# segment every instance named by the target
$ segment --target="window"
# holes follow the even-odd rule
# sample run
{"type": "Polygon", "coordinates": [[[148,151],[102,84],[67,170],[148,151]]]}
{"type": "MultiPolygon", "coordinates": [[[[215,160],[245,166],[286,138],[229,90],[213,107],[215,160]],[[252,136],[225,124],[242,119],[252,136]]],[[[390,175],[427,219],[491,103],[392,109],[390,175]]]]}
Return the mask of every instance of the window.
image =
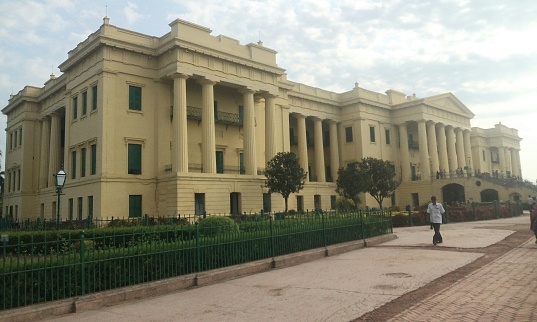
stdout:
{"type": "Polygon", "coordinates": [[[289,130],[290,136],[290,145],[292,145],[296,144],[297,139],[296,141],[294,133],[294,128],[290,128],[289,130]]]}
{"type": "Polygon", "coordinates": [[[19,130],[19,146],[22,146],[22,131],[23,131],[21,127],[19,130]]]}
{"type": "Polygon", "coordinates": [[[83,199],[82,197],[78,197],[78,210],[77,208],[78,217],[77,215],[78,220],[82,220],[83,203],[83,199]]]}
{"type": "Polygon", "coordinates": [[[217,173],[224,173],[224,156],[223,151],[216,151],[216,169],[217,173]]]}
{"type": "Polygon", "coordinates": [[[331,209],[333,210],[336,209],[336,195],[331,195],[330,198],[331,209]]]}
{"type": "Polygon", "coordinates": [[[348,143],[353,142],[353,134],[352,127],[347,127],[345,128],[346,142],[348,143]]]}
{"type": "Polygon", "coordinates": [[[77,155],[76,151],[72,151],[71,154],[71,179],[76,179],[76,159],[77,155]]]}
{"type": "Polygon", "coordinates": [[[244,154],[241,152],[239,155],[239,170],[240,174],[245,174],[244,159],[244,154]]]}
{"type": "Polygon", "coordinates": [[[21,189],[21,171],[19,168],[17,171],[17,190],[20,191],[21,189]]]}
{"type": "Polygon", "coordinates": [[[269,193],[263,193],[263,211],[266,213],[271,212],[271,194],[269,193]]]}
{"type": "Polygon", "coordinates": [[[141,111],[142,105],[141,107],[142,97],[142,88],[137,86],[130,85],[129,88],[129,109],[132,110],[141,111]]]}
{"type": "Polygon", "coordinates": [[[132,217],[137,218],[142,217],[142,195],[129,195],[129,217],[134,218],[132,217]]]}
{"type": "Polygon", "coordinates": [[[239,122],[242,126],[243,123],[244,117],[244,107],[240,105],[239,106],[238,112],[239,116],[239,122]]]}
{"type": "Polygon", "coordinates": [[[315,210],[320,210],[322,209],[321,200],[321,195],[314,195],[314,206],[315,210]]]}
{"type": "Polygon", "coordinates": [[[302,211],[304,210],[304,200],[302,195],[298,195],[296,196],[297,204],[297,211],[301,212],[302,211]]]}
{"type": "Polygon", "coordinates": [[[14,149],[13,148],[13,134],[11,131],[10,136],[10,150],[14,149]]]}
{"type": "Polygon", "coordinates": [[[389,129],[385,129],[386,144],[388,145],[391,144],[390,134],[390,130],[389,129]]]}
{"type": "Polygon", "coordinates": [[[73,120],[76,120],[78,116],[78,96],[74,96],[72,100],[72,108],[73,120]]]}
{"type": "Polygon", "coordinates": [[[17,133],[18,133],[16,129],[14,132],[14,148],[18,147],[17,146],[17,133]]]}
{"type": "Polygon", "coordinates": [[[73,220],[74,210],[74,200],[75,199],[72,198],[68,199],[68,215],[69,220],[73,220]]]}
{"type": "Polygon", "coordinates": [[[326,165],[325,168],[326,181],[328,182],[332,182],[333,181],[332,178],[331,167],[330,165],[326,165]]]}
{"type": "Polygon", "coordinates": [[[87,113],[87,91],[84,91],[82,94],[82,116],[86,115],[87,113]]]}
{"type": "Polygon", "coordinates": [[[95,111],[97,108],[97,85],[94,85],[92,88],[92,111],[95,111]]]}
{"type": "Polygon", "coordinates": [[[486,154],[484,149],[482,152],[482,155],[483,161],[486,161],[486,154]]]}
{"type": "Polygon", "coordinates": [[[96,144],[92,144],[91,146],[90,144],[91,154],[91,165],[90,163],[91,168],[90,173],[91,175],[95,175],[96,173],[96,159],[97,161],[96,154],[96,144]]]}
{"type": "Polygon", "coordinates": [[[142,174],[142,148],[141,144],[128,144],[128,174],[142,174]]]}
{"type": "Polygon", "coordinates": [[[93,196],[88,196],[88,218],[93,218],[93,196]]]}
{"type": "Polygon", "coordinates": [[[371,126],[369,127],[370,131],[370,141],[371,143],[375,143],[376,142],[375,133],[375,127],[373,126],[371,126]]]}
{"type": "Polygon", "coordinates": [[[330,132],[326,131],[323,134],[323,145],[326,146],[330,146],[330,132]]]}
{"type": "Polygon", "coordinates": [[[85,177],[86,175],[86,148],[82,148],[81,151],[81,177],[85,177]]]}
{"type": "Polygon", "coordinates": [[[203,193],[195,193],[195,215],[203,215],[205,212],[205,194],[203,193]]]}

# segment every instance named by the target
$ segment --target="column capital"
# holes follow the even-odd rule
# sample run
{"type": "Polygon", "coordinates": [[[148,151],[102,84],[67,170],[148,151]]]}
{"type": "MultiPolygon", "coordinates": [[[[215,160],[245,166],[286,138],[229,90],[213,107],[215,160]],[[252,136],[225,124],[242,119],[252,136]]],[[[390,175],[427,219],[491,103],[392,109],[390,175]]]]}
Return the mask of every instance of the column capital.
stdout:
{"type": "Polygon", "coordinates": [[[255,94],[256,92],[255,90],[247,87],[243,88],[242,88],[238,90],[239,93],[246,94],[255,94]]]}
{"type": "Polygon", "coordinates": [[[216,81],[211,79],[205,78],[201,79],[199,79],[197,80],[198,84],[203,85],[214,85],[218,82],[216,81]]]}
{"type": "Polygon", "coordinates": [[[187,79],[192,76],[192,75],[176,72],[177,73],[173,73],[168,76],[171,77],[173,79],[179,78],[183,79],[187,79]]]}

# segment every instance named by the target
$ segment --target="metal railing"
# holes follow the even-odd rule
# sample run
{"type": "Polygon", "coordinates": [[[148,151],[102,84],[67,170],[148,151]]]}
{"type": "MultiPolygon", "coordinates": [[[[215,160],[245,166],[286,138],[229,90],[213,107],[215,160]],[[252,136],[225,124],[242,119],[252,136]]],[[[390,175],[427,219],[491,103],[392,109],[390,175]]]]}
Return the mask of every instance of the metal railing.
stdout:
{"type": "Polygon", "coordinates": [[[346,213],[328,212],[319,212],[296,215],[275,214],[275,219],[262,213],[251,216],[236,215],[233,219],[222,217],[207,217],[192,224],[183,222],[173,225],[124,227],[71,231],[20,232],[2,235],[0,244],[2,248],[0,308],[2,310],[68,298],[198,272],[220,268],[350,241],[359,240],[392,232],[391,213],[388,209],[376,211],[346,213]],[[218,218],[216,226],[211,218],[218,218]]]}

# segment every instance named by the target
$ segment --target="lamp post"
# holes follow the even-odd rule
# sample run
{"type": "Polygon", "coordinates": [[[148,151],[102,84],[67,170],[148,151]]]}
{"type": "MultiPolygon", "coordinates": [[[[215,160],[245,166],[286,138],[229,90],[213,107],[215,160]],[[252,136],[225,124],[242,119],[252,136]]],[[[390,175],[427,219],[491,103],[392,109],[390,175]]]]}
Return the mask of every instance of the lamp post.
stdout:
{"type": "Polygon", "coordinates": [[[62,169],[55,175],[56,190],[57,192],[57,230],[61,229],[60,228],[60,197],[66,178],[66,174],[62,167],[62,169]]]}

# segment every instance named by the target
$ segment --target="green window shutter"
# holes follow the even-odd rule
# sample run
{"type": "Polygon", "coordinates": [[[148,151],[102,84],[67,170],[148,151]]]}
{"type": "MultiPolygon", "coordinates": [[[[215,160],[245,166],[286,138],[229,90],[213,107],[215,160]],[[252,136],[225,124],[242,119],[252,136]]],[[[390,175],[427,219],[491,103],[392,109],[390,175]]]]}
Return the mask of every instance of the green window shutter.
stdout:
{"type": "Polygon", "coordinates": [[[94,85],[92,88],[92,109],[94,112],[97,108],[97,90],[97,85],[94,85]]]}
{"type": "Polygon", "coordinates": [[[96,145],[94,144],[92,145],[91,146],[91,175],[95,175],[96,173],[96,163],[97,159],[96,156],[96,145]]]}
{"type": "Polygon", "coordinates": [[[390,130],[388,129],[386,129],[385,132],[386,140],[386,144],[391,144],[390,134],[390,130]]]}
{"type": "Polygon", "coordinates": [[[137,86],[134,86],[130,85],[129,88],[129,108],[130,110],[134,110],[141,111],[142,92],[142,88],[137,86]]]}
{"type": "Polygon", "coordinates": [[[238,112],[239,116],[239,121],[240,125],[242,125],[244,120],[244,107],[240,105],[239,104],[239,108],[238,112]]]}
{"type": "Polygon", "coordinates": [[[141,145],[139,144],[128,144],[128,174],[141,174],[142,172],[142,158],[141,145]]]}
{"type": "Polygon", "coordinates": [[[346,129],[345,127],[346,141],[348,143],[353,142],[353,134],[352,127],[347,127],[346,129]]]}
{"type": "Polygon", "coordinates": [[[129,195],[129,217],[131,217],[138,218],[142,216],[142,195],[129,195]]]}
{"type": "Polygon", "coordinates": [[[86,115],[87,113],[87,91],[86,91],[82,93],[82,115],[86,115]]]}
{"type": "Polygon", "coordinates": [[[217,101],[214,101],[214,117],[215,121],[218,120],[218,106],[217,101]]]}
{"type": "Polygon", "coordinates": [[[370,142],[374,143],[375,141],[376,143],[375,132],[375,127],[371,126],[370,127],[370,142]]]}
{"type": "Polygon", "coordinates": [[[72,179],[76,179],[76,167],[77,159],[76,161],[77,154],[76,156],[76,151],[72,151],[72,156],[71,160],[72,162],[71,173],[71,177],[72,179]]]}
{"type": "Polygon", "coordinates": [[[83,203],[83,199],[84,198],[80,197],[78,199],[78,220],[82,220],[83,203]]]}
{"type": "Polygon", "coordinates": [[[86,173],[86,148],[82,148],[81,151],[81,177],[85,177],[86,173]]]}
{"type": "Polygon", "coordinates": [[[239,155],[239,160],[240,174],[245,174],[244,159],[244,155],[245,154],[241,153],[239,155]]]}
{"type": "Polygon", "coordinates": [[[73,97],[73,101],[72,108],[73,119],[77,119],[78,115],[78,96],[74,96],[76,97],[73,97]]]}
{"type": "Polygon", "coordinates": [[[217,173],[224,173],[224,164],[223,151],[216,151],[216,167],[217,173]]]}
{"type": "Polygon", "coordinates": [[[336,195],[331,195],[330,198],[331,203],[331,207],[332,211],[334,209],[336,209],[336,195]]]}

